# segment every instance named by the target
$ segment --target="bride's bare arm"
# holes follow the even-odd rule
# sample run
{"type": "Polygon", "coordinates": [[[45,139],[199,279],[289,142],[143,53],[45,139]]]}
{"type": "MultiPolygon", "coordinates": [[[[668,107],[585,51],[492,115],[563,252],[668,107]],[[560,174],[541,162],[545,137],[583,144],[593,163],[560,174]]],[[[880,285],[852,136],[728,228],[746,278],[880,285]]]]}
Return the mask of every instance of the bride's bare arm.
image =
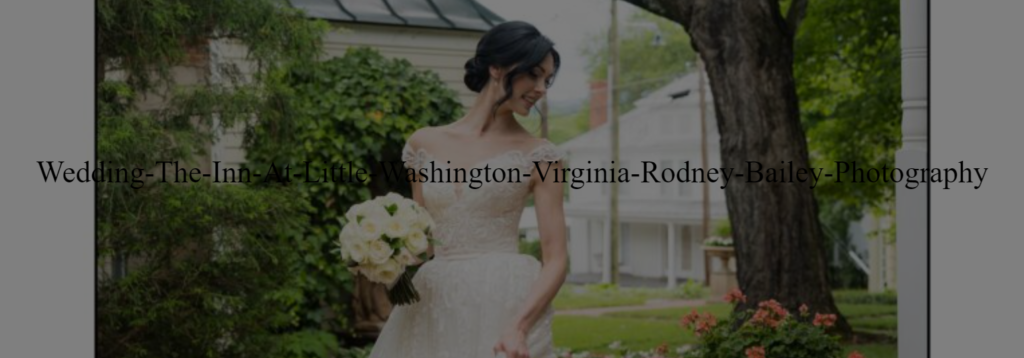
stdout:
{"type": "MultiPolygon", "coordinates": [[[[542,268],[539,276],[532,287],[523,310],[515,318],[515,328],[521,332],[526,333],[543,314],[546,308],[552,301],[565,281],[568,262],[565,223],[563,208],[564,188],[562,183],[551,180],[542,182],[538,179],[533,190],[536,213],[541,243],[542,259],[542,268]]],[[[552,171],[560,171],[562,165],[558,162],[550,163],[552,171]]]]}

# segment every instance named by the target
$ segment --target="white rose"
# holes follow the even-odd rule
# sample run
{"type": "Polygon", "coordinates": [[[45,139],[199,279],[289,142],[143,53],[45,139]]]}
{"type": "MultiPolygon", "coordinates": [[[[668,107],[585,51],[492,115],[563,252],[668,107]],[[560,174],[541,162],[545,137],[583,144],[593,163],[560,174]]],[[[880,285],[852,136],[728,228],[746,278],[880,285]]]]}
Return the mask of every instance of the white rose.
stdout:
{"type": "Polygon", "coordinates": [[[407,206],[403,206],[395,213],[395,217],[401,221],[408,231],[415,230],[422,230],[416,227],[417,222],[419,219],[419,214],[412,208],[407,206]]]}
{"type": "Polygon", "coordinates": [[[360,203],[351,206],[344,216],[348,223],[357,223],[357,216],[365,210],[366,202],[360,203]]]}
{"type": "Polygon", "coordinates": [[[394,251],[389,244],[381,240],[376,240],[368,242],[369,247],[368,258],[370,262],[377,265],[381,264],[390,259],[394,251]]]}
{"type": "Polygon", "coordinates": [[[401,248],[399,253],[395,258],[398,263],[405,266],[410,266],[418,264],[420,261],[418,257],[417,257],[411,252],[406,248],[401,248]]]}
{"type": "Polygon", "coordinates": [[[385,195],[379,197],[375,199],[378,202],[384,207],[400,203],[403,198],[399,195],[393,192],[390,192],[385,195]]]}
{"type": "Polygon", "coordinates": [[[362,241],[379,239],[383,232],[382,224],[378,218],[372,217],[367,217],[362,219],[359,225],[360,230],[359,237],[363,239],[362,241]]]}
{"type": "Polygon", "coordinates": [[[379,206],[385,214],[391,215],[387,213],[387,208],[391,206],[401,206],[401,202],[403,198],[399,195],[394,193],[389,193],[385,195],[374,199],[375,204],[379,206]]]}
{"type": "Polygon", "coordinates": [[[414,255],[418,255],[426,251],[429,246],[429,242],[426,235],[421,231],[411,231],[406,238],[405,247],[414,255]]]}
{"type": "Polygon", "coordinates": [[[430,215],[429,212],[424,209],[421,209],[417,219],[419,225],[423,227],[423,229],[433,229],[435,225],[433,219],[430,215]]]}
{"type": "Polygon", "coordinates": [[[383,263],[374,267],[374,271],[375,281],[390,286],[395,283],[403,272],[403,266],[394,260],[389,259],[383,263]]]}
{"type": "Polygon", "coordinates": [[[407,201],[402,201],[397,204],[397,209],[393,216],[398,217],[407,217],[415,213],[414,209],[411,207],[407,201]]]}
{"type": "MultiPolygon", "coordinates": [[[[364,263],[369,255],[370,249],[369,242],[365,241],[354,241],[346,245],[350,246],[347,249],[348,255],[351,260],[360,263],[364,263]]],[[[347,250],[344,247],[343,250],[347,250]]]]}
{"type": "Polygon", "coordinates": [[[379,278],[377,273],[377,269],[375,265],[362,265],[357,268],[357,272],[363,275],[369,280],[373,282],[379,282],[379,278]]]}
{"type": "Polygon", "coordinates": [[[380,217],[388,215],[385,209],[376,201],[366,201],[368,202],[363,202],[352,207],[345,217],[350,219],[350,221],[355,222],[357,218],[380,217]]]}
{"type": "Polygon", "coordinates": [[[393,238],[401,238],[405,236],[408,232],[408,227],[404,221],[402,217],[390,217],[385,219],[383,231],[386,236],[393,238]]]}
{"type": "Polygon", "coordinates": [[[347,261],[351,260],[351,256],[349,252],[351,249],[351,244],[341,239],[339,247],[340,245],[341,255],[342,261],[347,261]]]}
{"type": "Polygon", "coordinates": [[[359,241],[360,235],[360,228],[355,223],[351,223],[344,226],[339,234],[339,239],[342,243],[349,242],[359,241]]]}
{"type": "Polygon", "coordinates": [[[389,214],[384,206],[380,205],[380,203],[376,203],[370,206],[366,211],[366,217],[370,218],[374,218],[382,222],[386,219],[391,217],[391,214],[389,214]]]}

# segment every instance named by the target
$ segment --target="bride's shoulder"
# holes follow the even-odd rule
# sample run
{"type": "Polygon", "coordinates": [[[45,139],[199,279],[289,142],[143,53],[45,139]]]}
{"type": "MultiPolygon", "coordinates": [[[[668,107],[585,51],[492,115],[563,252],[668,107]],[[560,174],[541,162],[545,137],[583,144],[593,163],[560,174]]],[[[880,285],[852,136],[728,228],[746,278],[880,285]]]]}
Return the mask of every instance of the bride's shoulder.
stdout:
{"type": "Polygon", "coordinates": [[[431,143],[436,141],[436,127],[423,127],[416,130],[406,139],[402,152],[402,159],[406,166],[410,168],[419,168],[427,158],[432,150],[427,147],[432,147],[431,143]]]}
{"type": "Polygon", "coordinates": [[[527,153],[529,153],[530,160],[548,161],[559,161],[564,157],[564,153],[562,149],[557,146],[556,144],[545,138],[532,137],[530,141],[530,148],[533,148],[527,153]]]}
{"type": "Polygon", "coordinates": [[[423,127],[416,130],[410,135],[406,141],[406,146],[413,148],[422,148],[429,145],[429,143],[436,141],[439,131],[439,127],[431,126],[429,127],[423,127]]]}

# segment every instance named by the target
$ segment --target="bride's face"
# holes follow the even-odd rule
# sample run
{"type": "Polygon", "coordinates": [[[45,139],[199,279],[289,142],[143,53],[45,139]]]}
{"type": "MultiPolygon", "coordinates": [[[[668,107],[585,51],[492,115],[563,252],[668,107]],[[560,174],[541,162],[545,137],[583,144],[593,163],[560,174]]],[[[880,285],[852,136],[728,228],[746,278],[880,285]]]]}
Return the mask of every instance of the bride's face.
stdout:
{"type": "Polygon", "coordinates": [[[510,110],[521,116],[525,116],[529,114],[530,109],[540,101],[546,94],[548,86],[555,72],[553,56],[549,53],[539,65],[528,71],[517,76],[513,81],[512,87],[513,95],[502,105],[505,109],[510,110]]]}

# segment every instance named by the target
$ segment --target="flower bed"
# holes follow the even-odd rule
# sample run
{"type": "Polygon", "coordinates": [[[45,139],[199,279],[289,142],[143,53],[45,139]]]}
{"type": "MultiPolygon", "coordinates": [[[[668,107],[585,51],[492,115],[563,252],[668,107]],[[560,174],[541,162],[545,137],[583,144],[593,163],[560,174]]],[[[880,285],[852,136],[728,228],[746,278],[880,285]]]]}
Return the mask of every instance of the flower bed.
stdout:
{"type": "MultiPolygon", "coordinates": [[[[806,305],[802,305],[796,315],[788,311],[774,299],[759,302],[756,310],[750,309],[733,313],[726,322],[736,322],[740,325],[734,329],[730,324],[718,322],[715,316],[706,313],[702,315],[694,311],[682,318],[680,324],[693,331],[698,340],[696,347],[682,355],[686,358],[729,358],[738,357],[757,358],[776,357],[799,358],[839,358],[843,351],[838,336],[828,334],[828,330],[835,322],[836,318],[834,314],[813,313],[806,305]]],[[[746,302],[747,298],[738,290],[733,290],[724,298],[731,303],[746,302]]],[[[861,354],[855,351],[849,354],[848,358],[863,358],[861,354]]]]}

